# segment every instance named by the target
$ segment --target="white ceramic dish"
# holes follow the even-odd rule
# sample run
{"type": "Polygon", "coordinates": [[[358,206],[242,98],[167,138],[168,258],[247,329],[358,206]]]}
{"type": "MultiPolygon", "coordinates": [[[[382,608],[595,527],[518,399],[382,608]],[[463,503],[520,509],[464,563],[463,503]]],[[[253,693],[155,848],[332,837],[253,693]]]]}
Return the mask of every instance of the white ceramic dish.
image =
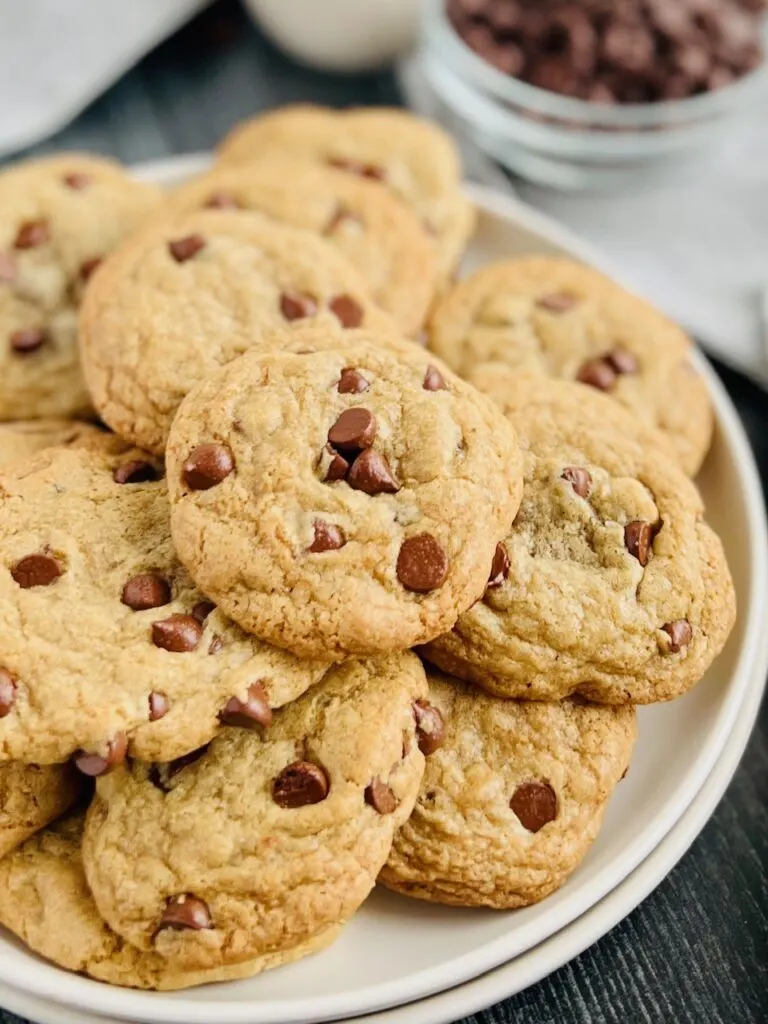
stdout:
{"type": "MultiPolygon", "coordinates": [[[[537,906],[507,914],[436,907],[377,891],[334,947],[319,956],[251,980],[167,995],[113,989],[59,970],[33,956],[10,937],[0,935],[0,981],[29,995],[97,1014],[138,1021],[193,1024],[295,1024],[369,1014],[415,1001],[474,979],[552,938],[614,890],[661,842],[683,816],[723,752],[741,707],[765,679],[766,659],[762,646],[768,582],[765,517],[761,490],[752,455],[737,416],[720,382],[701,358],[700,367],[710,385],[719,423],[714,446],[701,479],[710,519],[723,538],[736,584],[742,614],[727,649],[703,682],[687,696],[671,705],[643,709],[640,715],[640,738],[631,771],[610,805],[602,834],[579,870],[559,892],[537,906]]],[[[512,198],[474,187],[469,190],[481,210],[479,229],[470,254],[470,264],[521,251],[562,252],[605,266],[605,261],[564,230],[512,198]]],[[[169,185],[205,167],[205,158],[190,157],[136,170],[144,176],[169,185]]]]}
{"type": "MultiPolygon", "coordinates": [[[[503,966],[461,986],[410,1004],[355,1019],[354,1024],[448,1024],[481,1010],[534,984],[582,952],[614,927],[649,895],[678,862],[699,834],[720,801],[737,768],[745,749],[760,708],[763,684],[757,671],[752,684],[746,693],[732,732],[716,765],[685,813],[649,857],[602,901],[556,935],[503,966]]],[[[126,1024],[118,1019],[88,1014],[18,992],[8,986],[0,985],[0,1005],[39,1024],[126,1024]]],[[[759,672],[768,653],[768,634],[763,655],[757,658],[755,667],[759,672]]]]}

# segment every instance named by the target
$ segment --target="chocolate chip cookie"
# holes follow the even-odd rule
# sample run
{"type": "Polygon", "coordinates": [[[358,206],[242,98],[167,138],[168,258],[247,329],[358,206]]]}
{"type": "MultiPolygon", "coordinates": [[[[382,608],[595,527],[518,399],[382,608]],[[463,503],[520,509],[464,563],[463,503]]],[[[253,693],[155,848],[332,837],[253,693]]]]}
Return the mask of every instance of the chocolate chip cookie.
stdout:
{"type": "Polygon", "coordinates": [[[578,382],[607,394],[665,434],[668,447],[691,477],[697,474],[711,443],[713,416],[706,384],[691,365],[692,343],[683,331],[652,307],[592,269],[566,259],[533,256],[487,265],[459,284],[436,307],[430,325],[430,347],[463,377],[483,363],[501,363],[525,372],[578,382]]]}
{"type": "Polygon", "coordinates": [[[678,697],[698,681],[724,645],[735,620],[735,591],[720,541],[704,521],[701,497],[656,434],[603,394],[576,384],[522,375],[495,365],[475,373],[475,384],[497,397],[520,436],[525,462],[523,499],[510,533],[497,548],[484,598],[460,618],[452,630],[426,647],[427,656],[440,667],[501,696],[553,701],[575,692],[597,702],[646,704],[678,697]]]}
{"type": "Polygon", "coordinates": [[[483,695],[455,679],[429,669],[429,701],[441,734],[442,744],[426,760],[426,768],[414,813],[396,835],[391,854],[379,878],[387,887],[416,898],[455,905],[509,909],[536,903],[563,885],[582,860],[599,831],[608,800],[627,767],[636,736],[635,711],[631,706],[613,708],[568,700],[555,703],[520,702],[483,695]]]}
{"type": "Polygon", "coordinates": [[[332,669],[321,683],[274,715],[272,726],[262,734],[234,729],[219,735],[199,759],[166,780],[147,764],[135,763],[100,781],[87,821],[82,850],[87,878],[99,911],[111,927],[138,949],[161,954],[179,970],[209,969],[263,957],[285,954],[348,921],[368,895],[390,851],[393,836],[411,813],[425,767],[413,704],[426,699],[426,680],[419,659],[407,652],[375,660],[346,663],[332,669]]]}
{"type": "Polygon", "coordinates": [[[135,235],[105,265],[88,290],[80,319],[82,359],[86,380],[95,405],[105,422],[122,436],[148,450],[162,453],[173,416],[183,397],[200,381],[256,343],[264,332],[308,320],[338,331],[361,326],[395,330],[391,319],[374,304],[366,281],[331,244],[312,234],[251,213],[222,210],[208,210],[162,221],[135,235]]]}
{"type": "Polygon", "coordinates": [[[336,930],[330,929],[312,940],[285,953],[266,954],[257,960],[196,971],[185,971],[158,953],[141,951],[115,934],[100,917],[88,887],[82,863],[81,841],[84,822],[82,816],[74,815],[41,832],[13,853],[0,861],[0,923],[18,936],[35,952],[64,968],[114,985],[145,989],[169,990],[248,977],[270,967],[276,967],[322,948],[336,938],[336,930]]]}
{"type": "Polygon", "coordinates": [[[77,349],[77,311],[85,285],[104,256],[161,203],[160,189],[131,179],[118,164],[88,155],[73,153],[16,165],[0,173],[0,420],[26,419],[72,415],[88,410],[90,403],[80,371],[77,349]]]}
{"type": "Polygon", "coordinates": [[[105,433],[92,424],[72,420],[54,419],[39,419],[35,420],[0,423],[0,468],[17,461],[21,462],[26,461],[36,453],[50,447],[86,446],[93,441],[98,444],[105,433]]]}
{"type": "Polygon", "coordinates": [[[411,208],[436,243],[439,278],[447,281],[455,271],[474,227],[475,215],[472,206],[461,194],[461,167],[456,143],[436,124],[423,120],[404,110],[373,108],[338,111],[311,105],[301,104],[282,108],[237,125],[221,144],[218,155],[222,163],[240,163],[260,158],[265,153],[278,153],[335,167],[352,175],[380,182],[411,208]]]}
{"type": "Polygon", "coordinates": [[[39,830],[67,811],[75,801],[82,787],[83,779],[70,764],[57,764],[42,766],[22,764],[17,762],[0,763],[0,857],[4,856],[39,830]]]}
{"type": "Polygon", "coordinates": [[[173,537],[179,556],[204,592],[245,629],[299,655],[341,657],[405,648],[444,632],[483,592],[496,544],[505,536],[518,508],[521,486],[520,454],[514,431],[492,403],[416,346],[401,341],[398,352],[384,347],[385,339],[370,331],[347,332],[342,338],[308,326],[293,338],[293,351],[255,349],[211,376],[185,399],[172,427],[167,454],[173,537]]]}
{"type": "Polygon", "coordinates": [[[185,211],[207,208],[256,210],[276,220],[318,234],[340,251],[367,279],[376,302],[387,311],[405,334],[415,335],[423,325],[434,292],[436,265],[433,243],[411,211],[376,183],[329,166],[277,155],[239,166],[220,166],[180,187],[170,198],[172,208],[185,211]]]}
{"type": "Polygon", "coordinates": [[[127,754],[169,761],[201,746],[223,726],[268,727],[272,709],[292,699],[321,677],[327,663],[302,662],[243,633],[197,590],[172,549],[166,484],[158,463],[114,438],[106,437],[99,447],[50,449],[0,472],[3,513],[0,523],[0,760],[45,764],[73,759],[82,773],[95,777],[117,766],[127,754]]]}

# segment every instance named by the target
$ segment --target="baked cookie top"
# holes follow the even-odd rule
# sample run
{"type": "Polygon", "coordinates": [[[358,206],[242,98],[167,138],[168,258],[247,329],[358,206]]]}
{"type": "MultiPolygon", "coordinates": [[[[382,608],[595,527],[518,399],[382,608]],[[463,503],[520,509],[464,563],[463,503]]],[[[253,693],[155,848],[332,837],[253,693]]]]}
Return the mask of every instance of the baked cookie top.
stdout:
{"type": "Polygon", "coordinates": [[[74,757],[80,770],[92,776],[110,770],[129,753],[145,758],[171,761],[206,743],[224,724],[266,726],[273,708],[291,700],[322,676],[326,662],[304,662],[244,634],[199,592],[175,556],[171,540],[167,491],[158,464],[121,441],[106,437],[99,448],[54,448],[0,473],[3,513],[0,519],[0,759],[45,764],[74,757]]]}
{"type": "Polygon", "coordinates": [[[25,462],[38,452],[50,447],[63,447],[87,445],[93,442],[99,445],[105,433],[93,424],[79,421],[59,419],[39,419],[27,421],[14,421],[0,424],[0,469],[14,462],[25,462]]]}
{"type": "Polygon", "coordinates": [[[275,715],[271,728],[262,734],[233,730],[220,734],[200,758],[167,781],[147,764],[135,763],[102,780],[87,819],[83,848],[86,874],[99,911],[113,929],[139,949],[157,952],[181,969],[206,969],[287,950],[347,921],[367,897],[390,850],[394,834],[411,813],[424,769],[413,705],[426,697],[426,680],[418,658],[407,652],[375,660],[349,661],[330,670],[324,681],[275,715]]]}
{"type": "Polygon", "coordinates": [[[331,929],[313,941],[283,954],[267,955],[256,960],[199,971],[185,971],[157,953],[141,951],[115,934],[100,917],[88,887],[82,863],[81,844],[84,821],[82,815],[74,815],[37,834],[10,855],[0,860],[0,923],[21,938],[32,950],[66,969],[115,985],[135,988],[169,990],[248,977],[262,970],[294,960],[328,944],[336,935],[331,929]]]}
{"type": "Polygon", "coordinates": [[[23,764],[16,762],[0,762],[0,859],[36,832],[68,810],[75,801],[82,787],[83,779],[70,764],[57,764],[41,766],[23,764]]]}
{"type": "Polygon", "coordinates": [[[707,387],[690,362],[693,349],[689,336],[654,308],[589,267],[561,258],[532,256],[487,265],[458,284],[436,305],[429,327],[429,347],[463,377],[484,363],[502,363],[519,371],[579,382],[608,394],[665,435],[669,451],[676,455],[688,475],[695,476],[712,442],[713,418],[707,387]]]}
{"type": "Polygon", "coordinates": [[[438,255],[438,274],[446,279],[454,272],[474,225],[474,209],[460,192],[462,172],[458,150],[454,140],[436,124],[422,119],[405,110],[385,108],[356,108],[340,111],[307,104],[299,104],[280,108],[237,125],[221,143],[218,153],[220,163],[233,164],[259,159],[264,153],[281,153],[331,166],[356,176],[380,182],[411,208],[427,231],[434,237],[438,255]]]}
{"type": "Polygon", "coordinates": [[[513,908],[537,902],[561,886],[578,866],[599,831],[607,802],[629,763],[636,734],[634,706],[612,708],[568,700],[556,703],[522,702],[487,696],[456,680],[428,668],[429,701],[441,720],[442,744],[428,759],[414,813],[399,831],[380,880],[390,888],[417,898],[456,905],[513,908]]]}
{"type": "Polygon", "coordinates": [[[496,545],[509,528],[519,505],[521,485],[520,455],[514,431],[491,402],[413,344],[401,342],[397,351],[382,347],[387,339],[371,331],[356,331],[337,338],[319,328],[306,328],[293,341],[293,351],[253,351],[211,376],[185,399],[171,429],[167,457],[173,536],[179,555],[202,589],[247,630],[300,655],[340,657],[406,648],[444,631],[483,593],[496,545]]]}
{"type": "Polygon", "coordinates": [[[390,314],[403,333],[414,336],[422,326],[434,293],[436,270],[434,244],[412,212],[378,184],[338,169],[284,155],[272,155],[242,165],[218,167],[176,189],[169,199],[170,207],[183,212],[206,208],[229,208],[258,211],[278,221],[310,231],[326,239],[348,259],[369,282],[374,300],[390,314]]]}
{"type": "Polygon", "coordinates": [[[503,696],[555,700],[576,692],[591,700],[609,703],[648,703],[675,698],[695,684],[724,645],[735,619],[735,591],[720,541],[703,520],[703,505],[698,491],[667,452],[658,435],[605,396],[576,384],[520,375],[495,365],[475,373],[475,384],[497,397],[521,438],[525,465],[522,503],[510,533],[497,550],[494,574],[482,600],[461,617],[452,630],[428,646],[427,657],[445,669],[503,696]]]}
{"type": "Polygon", "coordinates": [[[81,347],[84,372],[94,403],[104,420],[122,436],[151,451],[162,453],[171,421],[182,398],[199,382],[256,343],[264,332],[308,319],[334,331],[354,327],[394,329],[391,319],[375,305],[364,279],[331,244],[308,232],[284,225],[254,212],[206,210],[156,223],[134,236],[106,262],[88,290],[80,317],[81,347]]]}
{"type": "Polygon", "coordinates": [[[85,285],[104,256],[160,205],[161,191],[153,186],[131,179],[117,163],[85,154],[71,153],[19,164],[0,172],[0,419],[7,420],[70,415],[89,409],[90,402],[80,371],[77,349],[77,311],[85,285]]]}

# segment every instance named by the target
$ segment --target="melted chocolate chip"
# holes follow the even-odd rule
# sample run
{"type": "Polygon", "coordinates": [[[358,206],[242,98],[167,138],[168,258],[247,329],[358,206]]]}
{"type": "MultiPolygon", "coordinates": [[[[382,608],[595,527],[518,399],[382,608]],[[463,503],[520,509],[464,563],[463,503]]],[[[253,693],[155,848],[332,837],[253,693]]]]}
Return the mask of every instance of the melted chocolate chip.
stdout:
{"type": "Polygon", "coordinates": [[[14,242],[14,248],[18,250],[24,250],[37,247],[49,241],[50,235],[48,221],[42,219],[24,222],[19,229],[14,242]]]}
{"type": "Polygon", "coordinates": [[[423,533],[406,539],[401,546],[398,556],[396,568],[397,577],[407,590],[419,592],[427,592],[439,588],[447,578],[449,565],[448,556],[441,544],[431,534],[423,533]]]}
{"type": "Polygon", "coordinates": [[[639,561],[640,565],[645,567],[648,563],[654,537],[657,531],[653,524],[643,521],[631,521],[624,526],[624,541],[628,552],[639,561]]]}
{"type": "Polygon", "coordinates": [[[119,731],[105,744],[105,753],[89,753],[85,751],[79,751],[74,757],[74,763],[77,769],[83,774],[90,777],[99,777],[107,774],[124,762],[127,752],[128,742],[125,734],[119,731]]]}
{"type": "Polygon", "coordinates": [[[345,479],[350,467],[350,463],[339,453],[328,444],[325,449],[330,457],[330,461],[324,479],[327,481],[333,481],[345,479]]]}
{"type": "Polygon", "coordinates": [[[208,655],[214,655],[219,653],[224,647],[224,642],[221,636],[217,634],[214,634],[210,642],[208,650],[208,655]]]}
{"type": "Polygon", "coordinates": [[[148,700],[149,708],[149,720],[152,722],[162,719],[169,711],[171,706],[170,701],[166,694],[158,691],[153,691],[149,696],[148,700]]]}
{"type": "Polygon", "coordinates": [[[617,374],[622,375],[633,374],[637,372],[639,368],[637,358],[630,352],[624,349],[616,348],[606,355],[606,360],[617,374]]]}
{"type": "Polygon", "coordinates": [[[167,604],[171,601],[171,588],[167,581],[159,575],[152,573],[145,573],[133,577],[127,581],[123,588],[121,599],[122,603],[135,611],[145,610],[160,607],[167,604]]]}
{"type": "Polygon", "coordinates": [[[184,263],[195,257],[206,245],[206,239],[201,235],[196,233],[176,240],[170,241],[168,244],[169,251],[174,260],[179,263],[184,263]]]}
{"type": "Polygon", "coordinates": [[[418,700],[413,704],[413,709],[416,725],[419,749],[426,756],[430,755],[443,744],[445,737],[445,721],[439,709],[425,700],[418,700]]]}
{"type": "Polygon", "coordinates": [[[207,600],[203,600],[196,603],[191,611],[192,616],[200,623],[204,623],[210,614],[215,610],[216,606],[213,602],[207,600]]]}
{"type": "Polygon", "coordinates": [[[423,389],[429,391],[447,390],[447,386],[443,377],[439,370],[431,364],[427,369],[423,382],[423,389]]]}
{"type": "Polygon", "coordinates": [[[194,651],[199,645],[203,631],[201,624],[193,616],[184,614],[173,614],[166,619],[157,621],[152,623],[152,641],[157,647],[173,653],[181,653],[194,651]]]}
{"type": "Polygon", "coordinates": [[[55,558],[46,554],[35,554],[24,557],[11,568],[11,574],[16,583],[23,589],[49,586],[62,575],[63,569],[55,558]]]}
{"type": "Polygon", "coordinates": [[[508,575],[510,567],[510,560],[505,545],[501,543],[498,543],[495,550],[490,573],[487,585],[488,588],[495,588],[501,586],[508,575]]]}
{"type": "Polygon", "coordinates": [[[166,929],[199,931],[213,929],[212,919],[208,905],[202,900],[190,894],[182,894],[169,898],[158,927],[158,932],[166,929]]]}
{"type": "Polygon", "coordinates": [[[20,329],[12,333],[9,340],[11,349],[16,353],[20,355],[25,355],[38,351],[48,340],[48,333],[42,328],[29,327],[20,329]]]}
{"type": "Polygon", "coordinates": [[[17,688],[15,679],[8,670],[0,667],[0,719],[7,717],[12,710],[15,703],[17,688]]]}
{"type": "Polygon", "coordinates": [[[192,490],[207,490],[220,483],[234,471],[234,461],[231,450],[225,445],[216,443],[207,443],[198,446],[191,452],[183,465],[182,472],[184,482],[192,490]]]}
{"type": "Polygon", "coordinates": [[[237,199],[231,194],[223,192],[215,192],[210,195],[204,204],[205,208],[216,209],[236,209],[240,208],[237,199]]]}
{"type": "Polygon", "coordinates": [[[376,777],[370,783],[366,789],[364,794],[365,802],[381,815],[391,814],[398,808],[399,801],[390,786],[383,782],[380,778],[376,777]]]}
{"type": "Polygon", "coordinates": [[[373,496],[383,493],[394,494],[400,489],[400,485],[393,475],[387,459],[384,455],[371,449],[365,449],[354,461],[347,475],[347,481],[352,488],[366,493],[373,496]]]}
{"type": "Polygon", "coordinates": [[[296,292],[286,292],[281,295],[280,304],[281,313],[287,321],[293,321],[314,316],[317,314],[318,308],[317,300],[309,294],[296,292]]]}
{"type": "Polygon", "coordinates": [[[584,363],[578,372],[577,379],[580,383],[591,386],[603,391],[609,391],[615,383],[617,376],[616,372],[610,363],[605,358],[595,358],[584,363]]]}
{"type": "Polygon", "coordinates": [[[158,479],[159,474],[157,470],[150,462],[143,460],[132,460],[118,466],[113,473],[113,480],[119,484],[131,484],[147,482],[152,482],[158,479]]]}
{"type": "Polygon", "coordinates": [[[688,619],[680,619],[666,623],[661,627],[668,635],[670,639],[667,650],[671,653],[678,653],[690,644],[693,634],[692,628],[688,619]]]}
{"type": "Polygon", "coordinates": [[[103,257],[93,257],[83,262],[79,269],[79,276],[82,281],[88,281],[94,272],[103,261],[103,257]]]}
{"type": "Polygon", "coordinates": [[[231,697],[218,716],[222,723],[231,726],[249,729],[253,729],[259,726],[266,728],[271,725],[273,716],[265,690],[260,682],[254,682],[249,686],[246,699],[242,700],[237,697],[231,697]]]}
{"type": "Polygon", "coordinates": [[[364,317],[364,312],[361,306],[349,295],[344,294],[331,298],[328,306],[344,328],[348,329],[357,328],[362,324],[364,317]]]}
{"type": "Polygon", "coordinates": [[[533,833],[537,832],[548,823],[554,820],[557,814],[557,804],[556,795],[553,789],[547,782],[526,782],[518,786],[510,801],[510,807],[516,815],[525,829],[533,833]]]}
{"type": "Polygon", "coordinates": [[[323,801],[327,797],[330,786],[326,772],[318,765],[305,761],[297,761],[285,767],[275,779],[273,785],[273,799],[278,806],[288,809],[293,809],[316,804],[323,801]]]}
{"type": "Polygon", "coordinates": [[[574,492],[580,497],[584,499],[588,498],[591,492],[592,482],[591,474],[585,469],[571,466],[564,469],[561,475],[562,478],[571,484],[574,492]]]}
{"type": "Polygon", "coordinates": [[[339,417],[328,433],[328,441],[334,448],[343,452],[358,452],[372,445],[376,437],[377,423],[373,413],[367,409],[359,407],[345,410],[339,417]]]}
{"type": "Polygon", "coordinates": [[[63,176],[63,181],[66,186],[72,190],[77,191],[81,191],[85,189],[91,184],[92,180],[91,176],[82,172],[73,172],[63,176]]]}
{"type": "Polygon", "coordinates": [[[368,381],[357,371],[351,368],[345,368],[342,373],[337,385],[337,389],[339,393],[361,393],[367,391],[370,385],[368,381]]]}
{"type": "Polygon", "coordinates": [[[319,553],[341,549],[347,541],[343,532],[338,526],[331,524],[317,518],[313,523],[314,536],[313,542],[307,550],[311,553],[319,553]]]}

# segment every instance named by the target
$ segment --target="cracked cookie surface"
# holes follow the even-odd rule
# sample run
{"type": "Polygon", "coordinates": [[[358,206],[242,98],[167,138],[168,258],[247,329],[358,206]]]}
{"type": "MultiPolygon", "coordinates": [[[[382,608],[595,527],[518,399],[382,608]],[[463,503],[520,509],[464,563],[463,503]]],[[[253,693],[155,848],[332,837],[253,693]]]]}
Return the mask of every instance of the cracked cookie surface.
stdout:
{"type": "Polygon", "coordinates": [[[122,436],[148,450],[162,453],[171,422],[181,400],[196,384],[255,344],[264,332],[308,320],[339,331],[355,326],[395,330],[391,319],[374,303],[366,280],[331,244],[308,232],[279,223],[254,212],[207,210],[168,219],[136,234],[108,260],[88,290],[80,316],[80,335],[83,369],[94,404],[105,422],[122,436]]]}
{"type": "Polygon", "coordinates": [[[411,209],[435,240],[439,276],[447,281],[456,269],[475,224],[474,209],[461,193],[461,169],[457,147],[450,136],[433,123],[423,120],[404,110],[382,108],[339,111],[312,105],[301,104],[285,107],[242,123],[234,128],[219,147],[218,158],[224,165],[256,160],[267,151],[336,167],[383,184],[411,209]]]}
{"type": "Polygon", "coordinates": [[[425,647],[426,656],[442,668],[502,696],[554,701],[573,693],[604,703],[649,703],[676,698],[696,683],[725,644],[735,619],[734,588],[721,543],[703,519],[702,498],[654,433],[611,400],[579,385],[517,374],[497,366],[479,370],[472,378],[481,389],[496,397],[520,435],[525,464],[523,498],[512,529],[497,552],[491,580],[483,599],[461,617],[451,631],[425,647]]]}
{"type": "Polygon", "coordinates": [[[85,286],[101,259],[160,205],[161,193],[156,187],[131,179],[118,164],[86,154],[72,153],[19,164],[0,173],[0,419],[8,420],[71,415],[86,411],[91,405],[81,374],[77,348],[77,311],[85,286]]]}
{"type": "Polygon", "coordinates": [[[113,929],[139,949],[160,954],[181,969],[205,969],[284,952],[346,922],[364,901],[389,853],[394,834],[411,812],[425,767],[419,746],[413,703],[426,698],[426,680],[419,659],[407,652],[375,660],[349,661],[330,670],[322,682],[276,714],[271,727],[262,734],[232,730],[217,737],[203,755],[160,787],[152,781],[152,767],[138,762],[101,780],[88,816],[83,846],[86,874],[99,911],[113,929]]]}
{"type": "Polygon", "coordinates": [[[467,377],[483,363],[503,364],[525,373],[537,373],[558,379],[577,381],[606,393],[665,435],[668,447],[691,477],[699,470],[711,443],[714,420],[707,387],[690,362],[694,347],[686,333],[656,310],[595,270],[565,259],[533,256],[500,262],[485,266],[460,283],[438,303],[431,317],[429,347],[459,374],[467,377]]]}
{"type": "Polygon", "coordinates": [[[414,812],[397,834],[389,858],[379,877],[387,887],[416,898],[456,905],[510,909],[536,903],[560,887],[575,870],[598,834],[607,802],[628,765],[636,736],[635,707],[608,707],[567,700],[555,703],[505,700],[480,693],[460,681],[428,668],[429,702],[440,714],[444,729],[441,746],[426,759],[425,773],[414,812]]]}
{"type": "Polygon", "coordinates": [[[83,780],[70,764],[56,764],[43,766],[22,764],[17,762],[0,763],[0,859],[31,836],[67,811],[75,801],[82,787],[83,780]]]}
{"type": "Polygon", "coordinates": [[[84,818],[79,815],[73,815],[36,835],[13,853],[0,860],[0,923],[14,933],[35,952],[64,968],[114,985],[144,989],[170,990],[249,977],[265,969],[282,965],[321,949],[335,939],[336,930],[330,929],[309,942],[285,953],[262,957],[258,960],[194,971],[184,971],[157,953],[140,951],[114,933],[100,917],[88,887],[82,862],[81,845],[84,818]]]}
{"type": "Polygon", "coordinates": [[[0,524],[0,760],[39,764],[64,761],[73,755],[80,770],[94,776],[112,768],[128,754],[171,761],[206,743],[224,723],[264,725],[273,708],[294,698],[321,677],[328,662],[302,662],[243,633],[203,597],[177,559],[171,540],[167,491],[157,463],[116,438],[105,436],[99,447],[49,449],[22,465],[0,472],[3,514],[0,524]]]}
{"type": "Polygon", "coordinates": [[[522,467],[515,432],[494,404],[417,347],[403,342],[387,351],[385,337],[359,330],[338,338],[308,327],[292,339],[293,351],[253,351],[205,381],[185,400],[173,425],[167,453],[173,536],[179,555],[201,588],[246,630],[301,655],[342,656],[405,648],[439,634],[483,593],[497,541],[505,535],[519,506],[522,467]]]}
{"type": "Polygon", "coordinates": [[[241,166],[220,166],[180,187],[168,198],[171,209],[187,212],[207,207],[254,210],[283,223],[321,235],[367,278],[375,301],[392,317],[402,331],[411,336],[421,329],[434,293],[436,269],[433,243],[411,211],[377,184],[334,168],[273,154],[241,166]]]}

